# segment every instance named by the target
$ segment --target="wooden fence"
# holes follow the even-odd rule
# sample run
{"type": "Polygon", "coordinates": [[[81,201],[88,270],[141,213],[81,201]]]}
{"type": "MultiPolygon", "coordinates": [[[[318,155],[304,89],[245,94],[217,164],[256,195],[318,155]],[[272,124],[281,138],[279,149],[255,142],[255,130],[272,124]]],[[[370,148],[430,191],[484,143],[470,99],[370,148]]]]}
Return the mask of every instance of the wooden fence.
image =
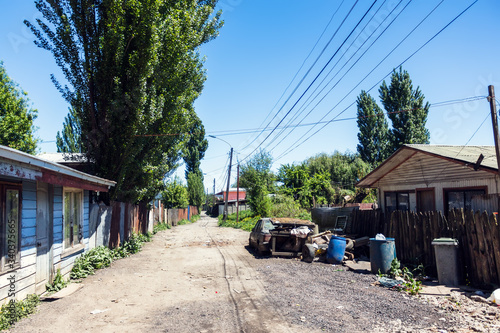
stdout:
{"type": "Polygon", "coordinates": [[[405,263],[424,264],[428,272],[432,274],[436,273],[435,255],[432,240],[436,238],[447,237],[457,239],[459,243],[459,251],[460,265],[464,282],[468,282],[474,286],[488,288],[500,285],[500,228],[495,214],[489,215],[485,213],[458,210],[450,211],[447,218],[440,212],[417,213],[405,211],[393,212],[390,219],[384,219],[383,214],[379,209],[374,211],[353,211],[352,221],[349,232],[361,236],[373,237],[378,233],[382,233],[387,237],[395,238],[396,251],[398,259],[405,263]]]}
{"type": "Polygon", "coordinates": [[[92,204],[89,220],[90,238],[89,244],[91,248],[102,245],[112,247],[117,247],[131,236],[132,233],[145,233],[153,230],[154,225],[160,223],[167,223],[174,227],[181,219],[190,219],[194,215],[198,215],[198,209],[194,206],[190,206],[185,209],[165,209],[162,205],[149,208],[147,204],[143,203],[136,205],[128,203],[116,202],[112,202],[110,206],[92,204]]]}

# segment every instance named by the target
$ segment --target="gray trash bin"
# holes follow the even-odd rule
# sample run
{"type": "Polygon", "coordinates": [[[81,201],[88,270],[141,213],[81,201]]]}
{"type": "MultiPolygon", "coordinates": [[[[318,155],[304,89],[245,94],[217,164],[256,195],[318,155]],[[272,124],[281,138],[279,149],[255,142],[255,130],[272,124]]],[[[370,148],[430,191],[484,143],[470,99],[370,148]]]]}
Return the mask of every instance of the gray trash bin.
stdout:
{"type": "Polygon", "coordinates": [[[460,274],[458,260],[458,240],[450,238],[437,238],[432,241],[432,245],[434,246],[436,263],[437,270],[439,283],[444,285],[453,286],[458,286],[459,282],[460,274]]]}

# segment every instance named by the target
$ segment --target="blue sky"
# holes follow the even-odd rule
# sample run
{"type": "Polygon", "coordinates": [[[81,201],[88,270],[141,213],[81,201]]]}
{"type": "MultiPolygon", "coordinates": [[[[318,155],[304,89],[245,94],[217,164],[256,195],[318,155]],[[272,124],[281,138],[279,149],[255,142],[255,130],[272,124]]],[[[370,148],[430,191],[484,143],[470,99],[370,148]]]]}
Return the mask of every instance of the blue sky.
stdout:
{"type": "MultiPolygon", "coordinates": [[[[358,129],[354,119],[333,122],[315,127],[305,126],[287,130],[277,137],[279,129],[264,141],[270,131],[247,133],[267,125],[273,129],[288,112],[281,125],[287,124],[298,110],[304,112],[289,124],[296,125],[305,116],[303,124],[339,119],[352,118],[356,115],[355,101],[361,90],[367,90],[378,101],[378,83],[471,4],[472,0],[445,0],[387,59],[383,59],[440,1],[384,1],[378,1],[308,91],[307,87],[334,54],[374,1],[360,0],[341,24],[355,1],[311,0],[219,0],[225,22],[218,38],[201,48],[200,53],[206,57],[207,80],[204,92],[194,105],[208,133],[222,140],[208,138],[210,144],[202,164],[206,186],[211,193],[215,177],[217,192],[224,186],[224,169],[230,144],[235,150],[234,160],[245,162],[255,149],[265,148],[275,157],[274,170],[284,163],[300,162],[319,153],[356,151],[358,129]],[[379,34],[388,28],[350,71],[346,72],[379,34]],[[308,99],[326,87],[316,100],[308,99]],[[407,5],[389,28],[388,23],[407,5]],[[367,30],[361,30],[370,19],[367,30]],[[277,103],[291,82],[290,88],[277,103]],[[354,53],[353,59],[343,66],[354,53]]],[[[500,12],[500,3],[494,0],[480,0],[402,65],[409,72],[415,87],[419,86],[428,101],[432,104],[487,94],[487,86],[494,84],[500,96],[500,68],[497,63],[500,47],[497,17],[500,12]]],[[[26,0],[11,1],[0,0],[0,57],[9,75],[26,91],[35,108],[39,110],[37,135],[42,139],[40,150],[46,152],[55,151],[55,135],[61,128],[69,107],[49,80],[51,72],[62,78],[50,54],[34,46],[32,35],[21,21],[40,17],[32,1],[26,0]]],[[[493,137],[489,118],[479,127],[489,113],[489,103],[484,99],[431,108],[427,122],[433,144],[466,144],[476,130],[480,128],[468,145],[493,145],[493,137]]]]}

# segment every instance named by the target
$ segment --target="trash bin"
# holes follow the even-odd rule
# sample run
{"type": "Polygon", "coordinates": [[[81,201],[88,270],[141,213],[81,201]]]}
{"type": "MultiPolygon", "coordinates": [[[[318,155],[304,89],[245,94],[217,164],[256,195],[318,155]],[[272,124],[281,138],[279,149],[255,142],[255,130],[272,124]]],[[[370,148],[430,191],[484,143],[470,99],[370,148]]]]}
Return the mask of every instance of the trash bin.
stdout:
{"type": "Polygon", "coordinates": [[[436,266],[438,274],[438,279],[440,284],[451,286],[458,286],[460,276],[458,260],[458,240],[450,238],[437,238],[432,241],[432,245],[434,246],[436,263],[436,266]]]}
{"type": "Polygon", "coordinates": [[[327,254],[326,259],[328,263],[334,264],[338,264],[342,263],[345,253],[346,244],[346,240],[344,237],[332,236],[329,243],[327,250],[327,254]]]}
{"type": "Polygon", "coordinates": [[[370,238],[370,256],[371,272],[375,274],[379,274],[379,269],[382,274],[386,274],[390,270],[392,261],[396,258],[395,239],[393,238],[386,238],[385,240],[381,240],[374,238],[370,238]]]}

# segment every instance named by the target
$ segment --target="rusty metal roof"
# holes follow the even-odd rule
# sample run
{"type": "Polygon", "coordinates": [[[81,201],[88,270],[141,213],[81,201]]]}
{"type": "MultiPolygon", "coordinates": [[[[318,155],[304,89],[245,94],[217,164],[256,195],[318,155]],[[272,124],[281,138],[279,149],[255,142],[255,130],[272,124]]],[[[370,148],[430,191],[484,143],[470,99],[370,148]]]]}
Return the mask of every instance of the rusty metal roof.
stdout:
{"type": "Polygon", "coordinates": [[[485,156],[476,169],[485,171],[497,173],[498,170],[494,146],[462,146],[440,145],[412,144],[408,144],[402,146],[392,155],[378,167],[356,184],[359,187],[374,187],[390,173],[395,174],[401,171],[397,176],[401,178],[406,178],[408,183],[415,181],[416,183],[416,178],[421,178],[426,170],[427,181],[437,181],[445,179],[453,179],[458,176],[461,171],[460,177],[468,177],[462,170],[464,168],[473,170],[481,154],[485,156]],[[406,163],[414,163],[415,168],[407,168],[399,167],[406,163]]]}

